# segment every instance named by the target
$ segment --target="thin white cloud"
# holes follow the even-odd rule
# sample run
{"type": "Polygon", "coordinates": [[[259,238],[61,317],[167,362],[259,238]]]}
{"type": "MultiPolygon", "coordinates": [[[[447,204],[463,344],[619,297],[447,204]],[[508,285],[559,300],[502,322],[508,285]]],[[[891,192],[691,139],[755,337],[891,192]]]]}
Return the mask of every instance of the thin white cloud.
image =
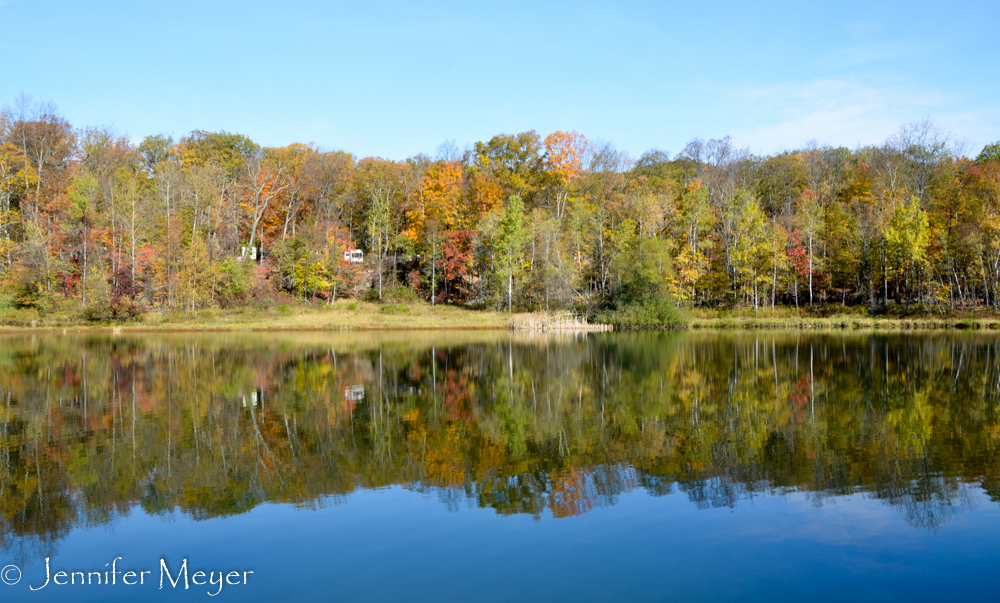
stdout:
{"type": "Polygon", "coordinates": [[[848,45],[832,54],[831,61],[833,67],[839,68],[850,67],[855,68],[860,66],[878,62],[904,59],[927,53],[930,49],[928,44],[919,40],[907,40],[903,39],[860,44],[848,45]]]}
{"type": "Polygon", "coordinates": [[[807,82],[754,88],[743,91],[737,97],[746,115],[771,116],[764,125],[735,130],[732,134],[735,141],[752,146],[751,151],[764,153],[800,147],[813,138],[821,143],[851,147],[882,142],[907,122],[929,117],[957,138],[966,140],[974,147],[978,148],[1000,137],[999,121],[1000,108],[968,110],[962,108],[960,99],[951,94],[915,90],[903,84],[887,84],[879,86],[842,79],[824,79],[807,82]]]}

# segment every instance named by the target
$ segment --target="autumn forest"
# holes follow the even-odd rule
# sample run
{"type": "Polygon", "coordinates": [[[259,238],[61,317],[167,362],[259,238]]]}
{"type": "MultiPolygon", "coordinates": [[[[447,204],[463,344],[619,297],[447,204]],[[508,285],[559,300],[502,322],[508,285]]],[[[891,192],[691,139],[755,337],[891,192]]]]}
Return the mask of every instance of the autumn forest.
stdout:
{"type": "Polygon", "coordinates": [[[74,127],[52,106],[21,97],[0,112],[0,306],[7,310],[28,309],[43,314],[68,307],[90,321],[131,320],[153,309],[194,312],[204,309],[267,305],[284,296],[322,305],[344,298],[378,301],[403,299],[507,311],[568,310],[592,314],[646,304],[683,308],[850,307],[876,314],[890,307],[929,312],[1000,308],[1000,144],[989,145],[973,159],[929,120],[905,124],[882,144],[852,149],[815,145],[767,156],[753,155],[728,139],[693,140],[675,155],[654,149],[636,157],[576,132],[500,134],[463,150],[447,142],[433,156],[419,155],[400,161],[325,150],[309,143],[267,148],[238,133],[195,131],[177,139],[163,135],[146,136],[139,144],[109,128],[74,127]]]}

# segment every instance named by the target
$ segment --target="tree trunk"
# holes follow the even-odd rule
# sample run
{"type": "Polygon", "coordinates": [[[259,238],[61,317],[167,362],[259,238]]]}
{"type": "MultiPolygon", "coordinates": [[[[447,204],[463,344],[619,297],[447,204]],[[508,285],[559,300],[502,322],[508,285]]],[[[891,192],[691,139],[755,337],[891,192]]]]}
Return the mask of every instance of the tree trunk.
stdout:
{"type": "Polygon", "coordinates": [[[772,284],[771,305],[771,309],[773,313],[775,307],[776,285],[777,260],[774,261],[773,268],[772,284]]]}
{"type": "Polygon", "coordinates": [[[87,241],[87,235],[86,218],[84,218],[83,231],[83,277],[81,285],[82,297],[82,305],[86,307],[87,301],[86,296],[87,286],[88,264],[87,241]]]}
{"type": "Polygon", "coordinates": [[[513,274],[513,270],[511,269],[508,275],[508,313],[512,313],[512,290],[513,274]]]}
{"type": "Polygon", "coordinates": [[[809,240],[809,303],[811,309],[813,306],[813,237],[810,233],[809,240]]]}
{"type": "Polygon", "coordinates": [[[909,313],[910,303],[910,263],[908,262],[904,269],[905,277],[904,294],[906,299],[905,306],[905,311],[907,315],[909,313]]]}

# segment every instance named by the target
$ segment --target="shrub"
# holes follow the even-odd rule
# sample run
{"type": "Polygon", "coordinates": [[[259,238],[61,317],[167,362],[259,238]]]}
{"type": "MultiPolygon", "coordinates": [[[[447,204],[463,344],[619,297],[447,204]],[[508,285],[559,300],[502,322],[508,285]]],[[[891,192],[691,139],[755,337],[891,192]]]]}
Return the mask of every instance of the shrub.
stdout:
{"type": "Polygon", "coordinates": [[[138,303],[133,299],[122,297],[111,301],[108,308],[113,319],[119,321],[127,321],[136,319],[140,317],[141,313],[138,303]]]}
{"type": "Polygon", "coordinates": [[[403,304],[388,304],[380,307],[380,312],[385,314],[408,313],[410,310],[410,306],[403,304]]]}
{"type": "Polygon", "coordinates": [[[227,258],[218,266],[218,279],[215,285],[215,299],[220,306],[225,307],[237,305],[243,302],[254,286],[253,263],[241,262],[233,258],[227,258]]]}
{"type": "Polygon", "coordinates": [[[92,322],[103,322],[111,320],[112,317],[111,312],[107,304],[101,303],[94,303],[86,306],[81,312],[82,319],[92,322]]]}
{"type": "Polygon", "coordinates": [[[590,319],[592,323],[613,325],[617,329],[642,329],[675,328],[683,325],[687,322],[686,318],[668,298],[654,298],[620,305],[595,312],[590,319]]]}
{"type": "Polygon", "coordinates": [[[418,302],[420,298],[416,291],[409,287],[402,285],[393,285],[383,289],[382,300],[391,304],[410,303],[418,302]]]}
{"type": "Polygon", "coordinates": [[[374,303],[392,304],[407,303],[415,303],[419,301],[419,295],[412,289],[404,285],[395,284],[383,287],[381,301],[379,298],[379,293],[376,288],[370,289],[365,291],[362,296],[363,301],[374,303]]]}
{"type": "Polygon", "coordinates": [[[81,311],[81,317],[85,320],[91,322],[108,322],[113,321],[124,322],[136,319],[140,317],[141,313],[138,303],[134,300],[124,297],[108,302],[97,302],[89,304],[81,311]]]}
{"type": "Polygon", "coordinates": [[[131,268],[121,265],[112,282],[111,298],[107,305],[107,310],[113,320],[125,321],[137,318],[140,314],[140,308],[136,298],[141,292],[141,287],[132,279],[131,268]]]}
{"type": "Polygon", "coordinates": [[[54,308],[53,298],[47,292],[47,286],[49,270],[48,266],[52,262],[46,246],[36,241],[25,241],[20,247],[21,257],[9,270],[7,277],[12,286],[17,308],[33,308],[43,316],[54,308]]]}

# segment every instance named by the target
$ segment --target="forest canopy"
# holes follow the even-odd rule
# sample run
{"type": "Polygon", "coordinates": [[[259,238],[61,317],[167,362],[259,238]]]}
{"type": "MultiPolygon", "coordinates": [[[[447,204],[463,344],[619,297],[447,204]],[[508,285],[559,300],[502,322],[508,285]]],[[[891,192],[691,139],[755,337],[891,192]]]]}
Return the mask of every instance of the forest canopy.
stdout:
{"type": "Polygon", "coordinates": [[[848,305],[876,312],[892,304],[933,309],[1000,308],[1000,143],[988,144],[974,160],[955,150],[949,135],[929,120],[905,124],[882,144],[851,149],[814,144],[772,155],[756,156],[728,138],[692,141],[677,154],[652,149],[638,158],[576,132],[499,134],[462,151],[447,143],[433,156],[419,155],[399,161],[326,150],[309,143],[265,148],[242,134],[196,130],[181,138],[152,134],[137,144],[110,128],[74,127],[53,107],[22,96],[0,113],[0,307],[36,308],[41,314],[73,303],[92,320],[130,319],[152,309],[197,311],[209,307],[254,306],[281,294],[326,304],[347,296],[375,301],[395,297],[507,310],[568,310],[581,312],[644,306],[768,308],[848,305]]]}

